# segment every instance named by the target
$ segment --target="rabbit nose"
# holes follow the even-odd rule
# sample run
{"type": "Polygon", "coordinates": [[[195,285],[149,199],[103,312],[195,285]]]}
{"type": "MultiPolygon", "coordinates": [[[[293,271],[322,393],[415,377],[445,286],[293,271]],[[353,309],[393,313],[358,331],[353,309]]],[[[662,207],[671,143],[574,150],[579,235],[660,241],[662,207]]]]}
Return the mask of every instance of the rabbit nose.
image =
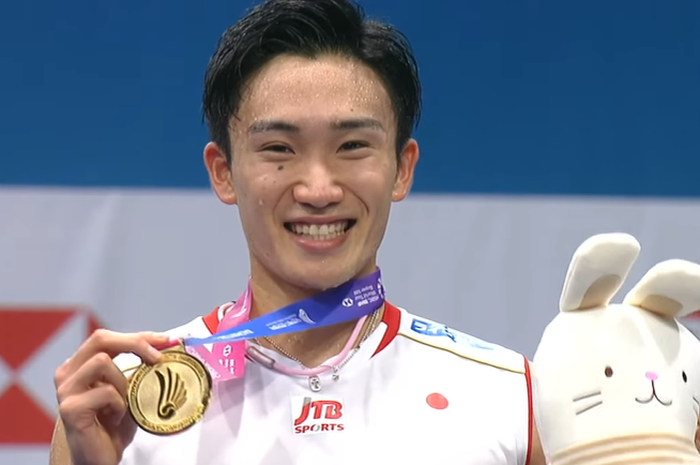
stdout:
{"type": "Polygon", "coordinates": [[[657,378],[658,380],[658,375],[656,373],[652,372],[646,372],[645,377],[646,375],[646,378],[652,381],[655,381],[657,378]]]}

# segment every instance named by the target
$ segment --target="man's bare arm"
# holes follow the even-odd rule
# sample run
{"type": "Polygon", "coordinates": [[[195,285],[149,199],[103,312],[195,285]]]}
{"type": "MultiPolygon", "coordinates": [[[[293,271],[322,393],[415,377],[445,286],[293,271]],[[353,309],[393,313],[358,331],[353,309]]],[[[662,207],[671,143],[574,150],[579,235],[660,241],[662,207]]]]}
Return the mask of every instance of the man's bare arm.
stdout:
{"type": "Polygon", "coordinates": [[[541,443],[539,434],[537,429],[534,423],[534,419],[533,417],[531,426],[533,433],[531,451],[530,455],[530,459],[528,465],[546,465],[546,462],[541,443]]]}
{"type": "Polygon", "coordinates": [[[62,421],[57,417],[53,434],[50,450],[49,465],[72,465],[72,463],[63,425],[62,421]]]}

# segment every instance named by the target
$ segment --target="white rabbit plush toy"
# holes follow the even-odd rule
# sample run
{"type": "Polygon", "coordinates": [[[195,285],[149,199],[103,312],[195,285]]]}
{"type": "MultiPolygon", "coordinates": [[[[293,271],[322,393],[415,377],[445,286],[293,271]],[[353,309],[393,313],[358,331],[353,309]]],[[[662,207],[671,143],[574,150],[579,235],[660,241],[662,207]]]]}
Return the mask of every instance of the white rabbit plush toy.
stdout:
{"type": "Polygon", "coordinates": [[[568,270],[560,301],[560,311],[545,330],[533,360],[532,372],[535,418],[545,455],[551,465],[674,464],[700,464],[700,456],[694,443],[700,408],[700,341],[677,320],[700,309],[700,265],[682,260],[668,260],[655,265],[626,296],[621,304],[609,303],[624,281],[640,250],[640,244],[631,235],[615,233],[594,236],[582,244],[574,255],[568,270]]]}

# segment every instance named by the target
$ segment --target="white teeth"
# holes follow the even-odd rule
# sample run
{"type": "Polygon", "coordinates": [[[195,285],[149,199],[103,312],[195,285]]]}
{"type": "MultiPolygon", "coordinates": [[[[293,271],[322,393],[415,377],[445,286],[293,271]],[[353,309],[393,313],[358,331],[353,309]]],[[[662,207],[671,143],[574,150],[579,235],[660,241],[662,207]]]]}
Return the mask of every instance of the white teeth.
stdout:
{"type": "Polygon", "coordinates": [[[335,223],[318,225],[314,224],[310,225],[306,224],[298,224],[292,223],[291,226],[293,232],[299,235],[306,236],[315,240],[327,240],[345,233],[348,225],[348,221],[344,221],[335,223]]]}

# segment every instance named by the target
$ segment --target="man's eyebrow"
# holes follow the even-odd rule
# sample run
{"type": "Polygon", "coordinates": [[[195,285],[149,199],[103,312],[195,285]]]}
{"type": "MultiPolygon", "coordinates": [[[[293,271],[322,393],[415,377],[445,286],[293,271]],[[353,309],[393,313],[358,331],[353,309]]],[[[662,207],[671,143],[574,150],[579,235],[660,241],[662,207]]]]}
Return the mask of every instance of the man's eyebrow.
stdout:
{"type": "MultiPolygon", "coordinates": [[[[274,131],[283,132],[296,133],[300,132],[300,127],[294,124],[281,120],[258,120],[251,124],[248,130],[248,134],[255,134],[274,131]]],[[[355,118],[353,119],[347,119],[337,120],[330,123],[331,129],[341,131],[345,130],[370,129],[385,131],[381,122],[373,118],[355,118]]]]}
{"type": "Polygon", "coordinates": [[[296,133],[300,131],[299,127],[293,124],[284,121],[278,120],[260,120],[253,123],[248,129],[248,134],[253,134],[271,131],[292,132],[296,133]]]}
{"type": "Polygon", "coordinates": [[[385,131],[384,127],[382,126],[381,122],[373,118],[358,118],[354,119],[337,120],[331,123],[331,128],[335,130],[343,130],[366,129],[372,129],[376,130],[385,131]]]}

